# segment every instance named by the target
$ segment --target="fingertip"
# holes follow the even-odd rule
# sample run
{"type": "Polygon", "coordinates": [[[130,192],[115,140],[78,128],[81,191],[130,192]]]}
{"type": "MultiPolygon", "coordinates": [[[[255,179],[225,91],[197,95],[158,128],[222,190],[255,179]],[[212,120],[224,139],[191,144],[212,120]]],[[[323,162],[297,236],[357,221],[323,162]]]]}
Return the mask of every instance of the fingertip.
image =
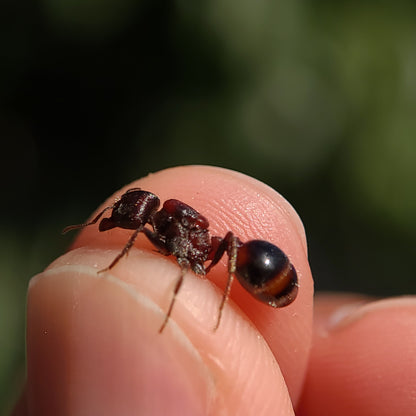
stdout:
{"type": "Polygon", "coordinates": [[[411,415],[414,410],[414,374],[416,374],[416,360],[414,354],[416,346],[416,328],[414,324],[416,313],[416,298],[412,297],[395,298],[373,301],[366,297],[350,295],[345,296],[325,295],[317,298],[317,314],[318,322],[315,328],[314,340],[304,392],[301,402],[300,413],[310,415],[335,414],[342,416],[351,414],[360,415],[374,414],[387,416],[392,414],[411,415]]]}
{"type": "MultiPolygon", "coordinates": [[[[205,365],[194,347],[180,331],[170,331],[160,336],[157,329],[163,315],[161,309],[151,298],[142,295],[128,279],[119,279],[108,273],[98,276],[95,265],[112,253],[80,249],[57,261],[48,270],[31,280],[28,296],[27,357],[28,366],[27,375],[29,413],[34,415],[89,414],[111,415],[118,414],[189,414],[202,415],[209,414],[213,405],[214,384],[205,365]]],[[[141,263],[146,264],[146,257],[141,263]]]]}
{"type": "MultiPolygon", "coordinates": [[[[179,199],[195,208],[209,220],[211,235],[223,236],[230,230],[244,241],[252,239],[261,239],[269,241],[281,248],[289,257],[296,270],[299,281],[299,291],[296,299],[290,306],[275,309],[256,300],[237,283],[232,284],[231,297],[241,309],[245,318],[250,320],[263,336],[278,359],[295,404],[300,394],[307,363],[309,349],[311,341],[312,323],[313,283],[307,257],[306,240],[303,226],[293,207],[278,193],[266,185],[245,175],[225,169],[207,166],[184,166],[164,170],[150,175],[132,183],[117,192],[117,196],[131,187],[138,187],[156,193],[162,202],[171,198],[179,199]]],[[[83,230],[73,247],[91,246],[105,248],[123,247],[129,237],[129,231],[118,229],[99,234],[96,228],[91,227],[83,230]]],[[[206,276],[223,290],[227,274],[225,261],[222,261],[206,276]]],[[[141,235],[137,238],[136,247],[152,250],[155,248],[141,235]]],[[[114,196],[106,201],[104,205],[112,205],[114,196]]]]}
{"type": "Polygon", "coordinates": [[[162,334],[158,332],[179,271],[177,265],[159,256],[133,249],[127,260],[109,273],[97,276],[96,272],[114,256],[115,251],[81,248],[70,252],[53,263],[47,271],[33,279],[30,285],[28,300],[28,401],[31,414],[193,414],[233,414],[250,415],[256,412],[271,413],[277,406],[283,415],[293,413],[288,393],[278,366],[267,345],[233,307],[227,308],[220,327],[216,332],[212,331],[221,294],[206,281],[191,274],[187,274],[170,319],[162,334]]]}

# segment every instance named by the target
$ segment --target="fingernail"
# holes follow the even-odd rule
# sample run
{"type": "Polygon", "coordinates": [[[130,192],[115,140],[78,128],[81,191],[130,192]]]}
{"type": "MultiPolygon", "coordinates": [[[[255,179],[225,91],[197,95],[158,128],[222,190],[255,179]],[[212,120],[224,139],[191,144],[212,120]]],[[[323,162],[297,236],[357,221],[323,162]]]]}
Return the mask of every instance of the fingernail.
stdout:
{"type": "Polygon", "coordinates": [[[158,330],[164,314],[157,305],[137,292],[137,288],[110,275],[97,277],[95,268],[71,265],[48,270],[31,281],[28,297],[27,359],[28,363],[28,404],[31,415],[118,415],[135,414],[158,415],[202,415],[207,414],[215,396],[212,377],[197,351],[183,332],[172,323],[161,335],[158,330]]]}
{"type": "Polygon", "coordinates": [[[328,330],[334,330],[339,329],[351,323],[355,320],[360,318],[362,311],[359,310],[363,303],[354,303],[352,304],[347,304],[340,307],[333,312],[329,317],[327,327],[328,330]]]}
{"type": "Polygon", "coordinates": [[[404,306],[416,306],[416,299],[413,297],[402,296],[404,297],[398,297],[369,302],[368,301],[360,301],[353,303],[343,305],[334,311],[329,317],[327,327],[328,331],[334,331],[341,330],[354,324],[363,319],[363,318],[376,311],[385,310],[393,308],[400,308],[404,306]]]}

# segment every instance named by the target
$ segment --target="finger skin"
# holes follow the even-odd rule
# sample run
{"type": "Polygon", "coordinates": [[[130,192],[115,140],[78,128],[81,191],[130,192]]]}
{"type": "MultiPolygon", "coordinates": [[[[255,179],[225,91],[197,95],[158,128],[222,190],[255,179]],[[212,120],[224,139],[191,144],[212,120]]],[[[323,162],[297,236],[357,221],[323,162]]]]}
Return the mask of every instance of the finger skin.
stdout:
{"type": "Polygon", "coordinates": [[[385,416],[396,415],[409,416],[415,414],[416,380],[416,297],[404,297],[373,301],[357,295],[328,295],[316,296],[314,339],[305,387],[299,410],[299,415],[348,415],[385,416]]]}
{"type": "MultiPolygon", "coordinates": [[[[169,323],[162,335],[156,333],[164,316],[179,270],[174,260],[157,254],[144,236],[140,236],[128,256],[103,277],[95,273],[110,263],[126,242],[132,232],[116,229],[99,234],[97,226],[86,227],[80,234],[71,251],[53,263],[45,273],[32,280],[28,297],[28,404],[45,412],[53,403],[59,407],[65,401],[67,415],[83,409],[108,414],[115,411],[104,401],[102,407],[97,406],[97,400],[91,400],[91,395],[106,392],[130,409],[144,405],[148,414],[162,414],[167,409],[154,407],[162,402],[160,395],[145,403],[135,392],[157,385],[167,397],[172,393],[172,379],[176,379],[178,401],[170,397],[171,411],[178,405],[178,414],[269,414],[279,408],[279,414],[294,414],[279,366],[285,377],[292,398],[296,404],[301,391],[311,338],[312,300],[313,287],[307,259],[304,232],[297,215],[286,201],[265,185],[243,175],[217,168],[194,166],[166,170],[134,182],[115,194],[120,195],[126,188],[137,186],[155,193],[164,201],[169,198],[179,199],[194,207],[210,220],[210,234],[222,236],[230,229],[243,240],[258,238],[269,240],[285,251],[295,266],[299,276],[300,288],[297,300],[290,306],[276,310],[260,303],[235,283],[231,295],[232,300],[226,305],[220,327],[216,332],[212,331],[222,293],[205,280],[190,273],[186,275],[169,323]],[[143,374],[154,379],[152,384],[143,379],[143,374]],[[172,350],[179,359],[172,362],[172,350]],[[185,409],[180,409],[181,403],[186,403],[185,409]]],[[[207,277],[223,288],[226,272],[225,259],[207,277]]],[[[114,195],[105,204],[112,205],[114,195]]]]}

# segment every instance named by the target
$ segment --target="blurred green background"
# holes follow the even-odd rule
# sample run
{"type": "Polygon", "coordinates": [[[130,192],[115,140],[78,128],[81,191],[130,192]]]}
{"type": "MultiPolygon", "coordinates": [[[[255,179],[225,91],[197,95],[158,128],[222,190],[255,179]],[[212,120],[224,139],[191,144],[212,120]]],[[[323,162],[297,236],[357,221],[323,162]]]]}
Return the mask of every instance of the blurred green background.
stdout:
{"type": "Polygon", "coordinates": [[[180,164],[211,164],[238,170],[262,180],[281,192],[297,209],[307,229],[311,265],[318,290],[358,291],[377,296],[415,293],[416,220],[416,5],[410,1],[326,1],[208,0],[199,2],[127,0],[46,0],[19,2],[3,0],[0,7],[0,53],[1,223],[0,246],[0,414],[10,408],[24,377],[25,296],[28,279],[66,249],[71,237],[62,237],[59,232],[65,225],[85,219],[102,200],[123,185],[150,172],[180,164]]]}

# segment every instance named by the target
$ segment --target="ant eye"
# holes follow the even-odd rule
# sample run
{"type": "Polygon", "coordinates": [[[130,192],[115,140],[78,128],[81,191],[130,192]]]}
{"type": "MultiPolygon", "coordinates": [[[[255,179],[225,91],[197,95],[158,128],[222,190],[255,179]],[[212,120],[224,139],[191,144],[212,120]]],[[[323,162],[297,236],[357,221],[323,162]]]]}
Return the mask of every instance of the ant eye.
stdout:
{"type": "Polygon", "coordinates": [[[188,218],[187,217],[183,217],[180,221],[182,225],[186,228],[188,228],[190,226],[190,222],[188,218]]]}
{"type": "Polygon", "coordinates": [[[236,267],[236,275],[243,287],[259,300],[274,307],[281,307],[290,304],[296,297],[298,288],[296,271],[283,251],[274,245],[266,241],[258,240],[253,240],[243,244],[238,249],[236,267]]]}

